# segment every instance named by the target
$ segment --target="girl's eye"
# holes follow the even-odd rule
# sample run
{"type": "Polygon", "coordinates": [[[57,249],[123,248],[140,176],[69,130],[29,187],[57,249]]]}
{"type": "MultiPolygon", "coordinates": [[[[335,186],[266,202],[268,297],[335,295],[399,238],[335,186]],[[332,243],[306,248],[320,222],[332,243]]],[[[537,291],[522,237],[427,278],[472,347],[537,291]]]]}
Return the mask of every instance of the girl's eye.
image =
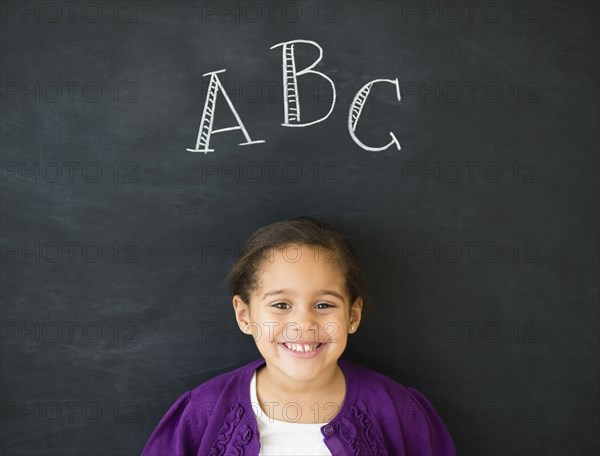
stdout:
{"type": "Polygon", "coordinates": [[[281,310],[285,310],[285,308],[277,307],[280,305],[284,305],[284,306],[288,304],[283,302],[278,302],[280,303],[277,303],[273,305],[272,306],[272,307],[276,307],[276,308],[281,310]]]}
{"type": "Polygon", "coordinates": [[[331,307],[336,307],[326,303],[320,303],[317,305],[327,306],[325,307],[321,307],[321,309],[323,309],[331,307]]]}

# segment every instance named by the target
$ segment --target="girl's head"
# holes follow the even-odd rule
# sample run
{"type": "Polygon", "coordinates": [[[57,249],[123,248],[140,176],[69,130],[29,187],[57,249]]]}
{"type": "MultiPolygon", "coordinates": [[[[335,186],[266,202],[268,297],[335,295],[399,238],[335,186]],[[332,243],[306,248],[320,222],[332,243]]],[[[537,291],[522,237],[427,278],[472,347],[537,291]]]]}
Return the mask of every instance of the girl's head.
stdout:
{"type": "Polygon", "coordinates": [[[349,301],[353,304],[357,298],[362,298],[364,311],[371,312],[370,301],[367,292],[366,281],[357,256],[349,240],[341,233],[329,225],[312,217],[304,216],[294,219],[277,222],[257,229],[246,242],[241,251],[240,257],[229,271],[226,280],[229,285],[232,295],[239,295],[244,302],[250,305],[252,292],[255,291],[259,280],[258,273],[263,261],[272,261],[276,249],[283,250],[284,258],[291,262],[296,261],[294,250],[301,246],[308,247],[307,253],[313,248],[319,246],[327,250],[329,256],[328,261],[335,259],[345,280],[345,286],[349,301]]]}
{"type": "Polygon", "coordinates": [[[311,217],[304,216],[296,219],[277,222],[260,228],[253,233],[242,248],[240,257],[232,267],[226,278],[233,296],[233,303],[237,321],[244,332],[253,335],[259,350],[268,363],[274,364],[289,373],[293,372],[304,377],[315,375],[327,365],[337,361],[345,349],[348,334],[355,332],[359,325],[363,308],[370,309],[365,280],[355,251],[347,238],[332,227],[311,217]],[[305,353],[300,357],[283,346],[283,342],[315,344],[322,343],[321,347],[312,355],[305,353]]]}

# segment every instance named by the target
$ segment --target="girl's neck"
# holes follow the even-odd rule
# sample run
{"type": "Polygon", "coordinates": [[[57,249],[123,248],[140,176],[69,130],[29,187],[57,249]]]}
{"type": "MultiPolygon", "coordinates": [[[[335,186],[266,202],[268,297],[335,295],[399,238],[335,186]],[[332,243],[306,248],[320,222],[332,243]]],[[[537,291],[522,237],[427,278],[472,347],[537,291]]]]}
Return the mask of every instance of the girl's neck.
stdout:
{"type": "Polygon", "coordinates": [[[281,372],[272,369],[266,364],[257,370],[257,386],[265,395],[279,400],[284,402],[293,401],[303,403],[309,403],[322,398],[330,398],[336,396],[344,397],[346,385],[345,378],[342,370],[337,364],[331,369],[320,374],[317,379],[308,381],[294,381],[281,372]],[[339,394],[342,389],[344,394],[339,394]]]}

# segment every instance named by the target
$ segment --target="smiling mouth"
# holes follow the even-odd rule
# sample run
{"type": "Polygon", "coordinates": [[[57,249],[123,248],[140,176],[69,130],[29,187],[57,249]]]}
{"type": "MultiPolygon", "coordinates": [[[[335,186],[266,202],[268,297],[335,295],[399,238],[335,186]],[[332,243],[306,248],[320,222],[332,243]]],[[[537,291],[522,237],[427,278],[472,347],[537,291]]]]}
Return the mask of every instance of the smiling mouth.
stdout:
{"type": "Polygon", "coordinates": [[[303,353],[309,353],[318,350],[325,343],[309,344],[300,344],[288,343],[284,342],[279,344],[292,351],[303,353]]]}

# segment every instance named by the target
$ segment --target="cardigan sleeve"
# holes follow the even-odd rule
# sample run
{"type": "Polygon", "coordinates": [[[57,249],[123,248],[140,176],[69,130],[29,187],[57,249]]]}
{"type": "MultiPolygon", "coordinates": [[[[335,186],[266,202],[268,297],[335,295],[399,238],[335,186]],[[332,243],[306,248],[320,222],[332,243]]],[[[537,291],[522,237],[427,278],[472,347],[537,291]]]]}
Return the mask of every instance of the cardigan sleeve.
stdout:
{"type": "Polygon", "coordinates": [[[191,395],[189,391],[182,395],[175,401],[162,418],[148,440],[142,452],[141,456],[196,456],[199,445],[199,438],[197,429],[192,421],[190,410],[190,399],[191,395]]]}
{"type": "Polygon", "coordinates": [[[410,432],[405,433],[406,451],[406,456],[456,456],[456,449],[453,441],[446,427],[430,402],[421,392],[414,388],[407,387],[414,402],[415,411],[404,417],[408,420],[408,428],[410,432]]]}

